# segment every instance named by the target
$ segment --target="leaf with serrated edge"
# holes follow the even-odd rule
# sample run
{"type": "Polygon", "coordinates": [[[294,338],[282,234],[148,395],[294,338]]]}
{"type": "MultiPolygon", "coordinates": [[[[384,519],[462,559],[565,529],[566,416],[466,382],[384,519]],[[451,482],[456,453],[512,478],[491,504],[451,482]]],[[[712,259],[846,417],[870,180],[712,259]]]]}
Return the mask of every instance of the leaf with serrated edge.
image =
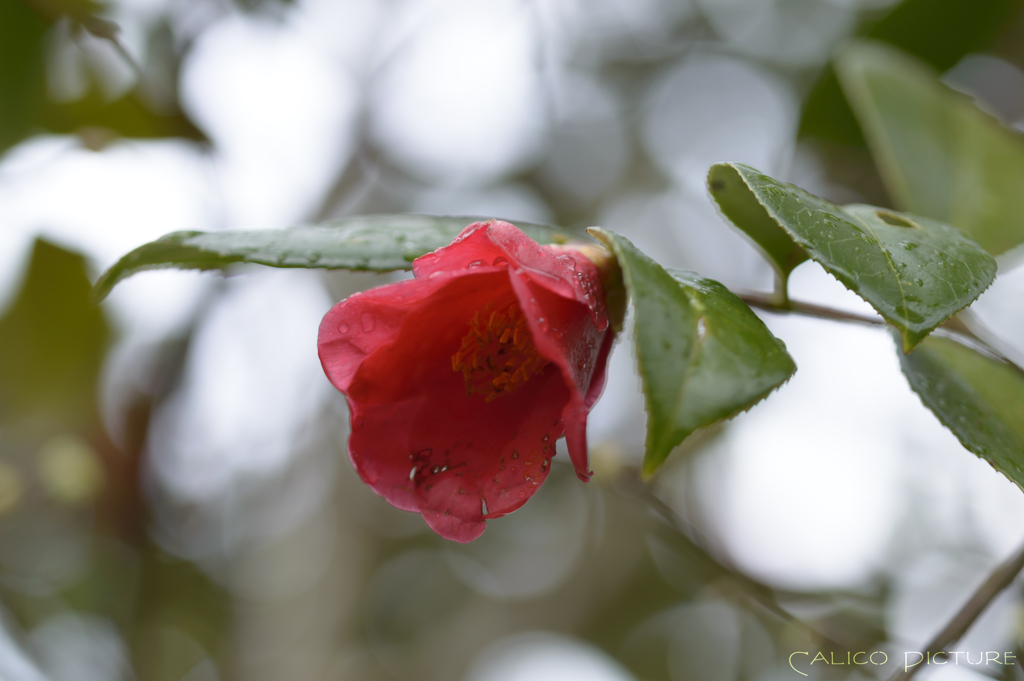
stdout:
{"type": "MultiPolygon", "coordinates": [[[[279,230],[205,232],[176,232],[139,247],[123,257],[97,280],[93,294],[98,299],[104,299],[118,282],[140,271],[165,268],[210,270],[221,269],[236,263],[250,263],[286,268],[348,269],[380,272],[411,269],[413,259],[450,243],[462,229],[473,222],[491,218],[467,217],[441,217],[404,215],[374,215],[345,218],[323,224],[279,230]]],[[[546,244],[569,242],[569,233],[541,225],[516,221],[516,225],[535,241],[546,244]]]]}
{"type": "Polygon", "coordinates": [[[841,85],[863,129],[871,152],[890,193],[899,208],[951,224],[961,229],[992,254],[999,255],[1024,242],[1024,136],[1001,125],[996,119],[982,111],[967,97],[945,86],[930,67],[905,53],[885,44],[860,41],[851,44],[836,62],[841,85]]]}
{"type": "Polygon", "coordinates": [[[628,239],[597,227],[589,231],[613,251],[623,272],[623,279],[635,309],[634,331],[639,368],[649,416],[643,474],[650,475],[664,462],[670,452],[692,432],[750,408],[787,380],[797,368],[782,344],[744,303],[721,284],[681,270],[667,270],[638,250],[628,239]]]}
{"type": "Polygon", "coordinates": [[[909,351],[937,326],[975,300],[993,281],[997,269],[994,258],[955,228],[923,217],[857,204],[840,207],[794,186],[785,184],[742,164],[718,164],[732,167],[763,208],[766,214],[815,260],[847,287],[871,304],[881,316],[900,330],[905,350],[909,351]]]}
{"type": "Polygon", "coordinates": [[[806,253],[765,211],[763,206],[745,184],[736,168],[728,164],[716,164],[711,167],[708,176],[708,188],[723,214],[760,249],[775,270],[781,284],[784,288],[792,270],[808,258],[806,253]]]}
{"type": "Polygon", "coordinates": [[[910,354],[900,353],[901,366],[911,386],[923,402],[958,439],[965,448],[985,460],[1024,490],[1024,374],[1012,365],[993,359],[949,339],[930,337],[910,354]]]}

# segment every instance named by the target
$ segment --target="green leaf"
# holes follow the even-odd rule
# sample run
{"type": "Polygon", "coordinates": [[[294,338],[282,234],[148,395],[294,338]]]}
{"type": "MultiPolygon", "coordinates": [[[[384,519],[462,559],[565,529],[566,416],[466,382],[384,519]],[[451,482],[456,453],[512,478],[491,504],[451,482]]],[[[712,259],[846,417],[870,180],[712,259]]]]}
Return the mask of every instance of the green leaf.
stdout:
{"type": "MultiPolygon", "coordinates": [[[[965,2],[961,0],[903,0],[877,22],[865,24],[858,33],[867,38],[883,41],[922,59],[935,68],[943,71],[953,66],[967,54],[990,51],[998,36],[1006,31],[1024,4],[1021,0],[986,0],[982,2],[965,2]]],[[[834,68],[827,66],[807,97],[800,124],[800,137],[808,136],[859,148],[866,147],[861,130],[840,86],[834,68]]]]}
{"type": "MultiPolygon", "coordinates": [[[[713,175],[721,175],[720,165],[731,167],[769,217],[815,260],[847,287],[871,304],[881,316],[901,331],[905,351],[909,351],[937,326],[975,300],[993,281],[996,271],[995,259],[953,227],[925,218],[864,205],[838,206],[793,186],[779,182],[747,166],[739,164],[718,164],[710,170],[713,175]]],[[[714,184],[711,192],[718,199],[714,184]]]]}
{"type": "Polygon", "coordinates": [[[655,471],[675,447],[694,431],[750,408],[787,380],[797,368],[781,342],[775,338],[756,315],[723,285],[690,272],[667,270],[638,250],[628,239],[596,227],[589,231],[613,251],[623,272],[624,282],[634,305],[636,352],[649,416],[643,472],[648,475],[655,471]]]}
{"type": "MultiPolygon", "coordinates": [[[[37,0],[29,3],[0,0],[0,152],[36,132],[75,133],[87,129],[99,129],[128,137],[182,137],[202,141],[206,138],[179,110],[157,113],[147,105],[137,89],[111,101],[104,96],[98,82],[91,78],[88,89],[80,99],[70,102],[54,102],[47,93],[46,53],[57,36],[53,35],[50,24],[68,16],[76,32],[82,25],[98,32],[116,30],[116,25],[93,15],[101,6],[90,0],[37,0]]],[[[110,135],[94,135],[97,144],[110,135]]]]}
{"type": "Polygon", "coordinates": [[[807,254],[765,210],[755,194],[747,186],[736,166],[722,163],[710,167],[708,179],[709,188],[724,215],[757,245],[775,269],[783,290],[793,269],[808,258],[807,254]]]}
{"type": "MultiPolygon", "coordinates": [[[[450,243],[463,228],[475,221],[489,219],[473,217],[440,217],[416,215],[372,215],[346,218],[319,225],[276,230],[209,232],[176,232],[144,245],[125,255],[99,278],[93,291],[98,300],[104,298],[118,282],[140,271],[163,268],[196,269],[222,269],[234,263],[253,263],[282,268],[315,268],[378,271],[409,270],[414,259],[450,243]]],[[[572,235],[549,227],[517,221],[516,225],[538,243],[567,243],[572,235]]]]}
{"type": "Polygon", "coordinates": [[[1024,488],[1024,373],[1013,365],[993,359],[951,340],[932,336],[911,354],[901,354],[900,362],[911,386],[924,403],[967,449],[985,460],[1019,486],[1024,488]]]}
{"type": "Polygon", "coordinates": [[[41,240],[36,241],[20,291],[0,320],[0,424],[58,423],[69,429],[89,425],[95,417],[95,393],[97,379],[111,332],[102,312],[89,298],[90,286],[83,257],[41,240]]]}
{"type": "Polygon", "coordinates": [[[1024,242],[1024,144],[1024,138],[976,107],[970,99],[943,85],[931,68],[906,54],[880,43],[855,43],[843,52],[837,63],[840,80],[865,133],[871,151],[893,200],[899,208],[958,226],[992,254],[999,255],[1024,242]]]}

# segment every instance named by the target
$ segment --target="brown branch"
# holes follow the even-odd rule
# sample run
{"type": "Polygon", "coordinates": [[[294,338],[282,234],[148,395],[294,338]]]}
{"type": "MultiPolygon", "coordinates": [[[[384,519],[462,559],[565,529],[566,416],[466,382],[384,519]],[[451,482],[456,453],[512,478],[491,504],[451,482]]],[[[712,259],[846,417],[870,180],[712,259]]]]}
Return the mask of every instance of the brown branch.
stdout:
{"type": "MultiPolygon", "coordinates": [[[[886,326],[886,321],[879,316],[867,316],[809,303],[791,300],[781,305],[774,296],[758,293],[737,293],[738,297],[749,306],[778,314],[795,314],[822,319],[873,326],[886,326]]],[[[978,333],[958,317],[950,317],[932,333],[947,338],[983,354],[993,360],[1006,365],[1024,378],[1024,369],[1000,349],[993,344],[988,333],[978,333]]],[[[980,326],[975,320],[973,326],[980,326]]]]}
{"type": "Polygon", "coordinates": [[[629,468],[618,477],[615,485],[622,493],[643,500],[670,528],[684,550],[712,579],[725,578],[735,586],[737,591],[751,603],[760,607],[783,622],[796,624],[802,627],[815,639],[838,651],[850,650],[849,646],[834,639],[787,611],[779,602],[773,588],[724,564],[691,538],[690,534],[702,535],[702,533],[655,494],[651,488],[643,482],[635,469],[629,468]]]}
{"type": "MultiPolygon", "coordinates": [[[[950,621],[947,625],[928,645],[925,652],[925,659],[942,654],[945,648],[959,640],[968,630],[984,610],[989,606],[996,596],[1011,584],[1024,567],[1024,546],[1016,554],[998,566],[950,621]]],[[[907,681],[915,675],[921,664],[899,672],[890,681],[907,681]]]]}
{"type": "Polygon", "coordinates": [[[883,326],[887,323],[880,317],[864,316],[814,304],[790,300],[785,305],[777,302],[776,296],[757,293],[742,293],[737,296],[749,306],[779,314],[796,314],[823,319],[856,323],[877,326],[883,326]]]}

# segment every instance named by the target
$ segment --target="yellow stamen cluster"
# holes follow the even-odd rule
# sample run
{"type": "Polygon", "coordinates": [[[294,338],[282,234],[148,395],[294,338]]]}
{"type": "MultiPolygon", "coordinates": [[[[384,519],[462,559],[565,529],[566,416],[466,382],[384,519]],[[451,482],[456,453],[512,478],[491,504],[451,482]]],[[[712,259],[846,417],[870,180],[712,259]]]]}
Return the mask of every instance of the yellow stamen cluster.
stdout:
{"type": "Polygon", "coordinates": [[[463,337],[460,349],[452,356],[452,369],[463,373],[467,394],[483,394],[488,403],[500,395],[509,393],[528,381],[533,375],[541,373],[548,362],[538,354],[523,314],[518,305],[514,303],[503,311],[491,311],[489,305],[469,319],[469,332],[463,337]]]}

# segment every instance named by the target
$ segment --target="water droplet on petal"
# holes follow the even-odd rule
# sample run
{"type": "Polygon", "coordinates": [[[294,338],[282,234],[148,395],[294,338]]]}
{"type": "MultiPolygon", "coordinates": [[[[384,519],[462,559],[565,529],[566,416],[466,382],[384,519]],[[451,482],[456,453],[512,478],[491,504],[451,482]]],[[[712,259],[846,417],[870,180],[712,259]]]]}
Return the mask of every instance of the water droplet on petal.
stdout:
{"type": "Polygon", "coordinates": [[[343,322],[338,325],[338,329],[339,333],[343,334],[343,335],[348,333],[350,328],[348,323],[343,322]]]}
{"type": "Polygon", "coordinates": [[[440,472],[440,467],[436,465],[431,468],[431,472],[434,474],[436,474],[440,472]]]}
{"type": "Polygon", "coordinates": [[[520,499],[525,498],[526,494],[523,490],[519,493],[519,497],[520,499]]]}
{"type": "Polygon", "coordinates": [[[492,266],[499,266],[508,263],[508,259],[502,256],[499,256],[493,259],[492,266]]]}
{"type": "Polygon", "coordinates": [[[409,476],[409,480],[413,480],[415,477],[417,470],[418,467],[413,466],[411,470],[409,476]]]}
{"type": "Polygon", "coordinates": [[[545,434],[542,438],[542,442],[548,442],[550,438],[550,436],[549,434],[545,434]]]}
{"type": "Polygon", "coordinates": [[[518,451],[514,450],[511,456],[512,459],[517,459],[519,458],[519,454],[518,451]]]}
{"type": "Polygon", "coordinates": [[[470,262],[467,267],[469,268],[473,268],[482,266],[486,265],[485,261],[483,260],[475,260],[471,262],[470,262]]]}

